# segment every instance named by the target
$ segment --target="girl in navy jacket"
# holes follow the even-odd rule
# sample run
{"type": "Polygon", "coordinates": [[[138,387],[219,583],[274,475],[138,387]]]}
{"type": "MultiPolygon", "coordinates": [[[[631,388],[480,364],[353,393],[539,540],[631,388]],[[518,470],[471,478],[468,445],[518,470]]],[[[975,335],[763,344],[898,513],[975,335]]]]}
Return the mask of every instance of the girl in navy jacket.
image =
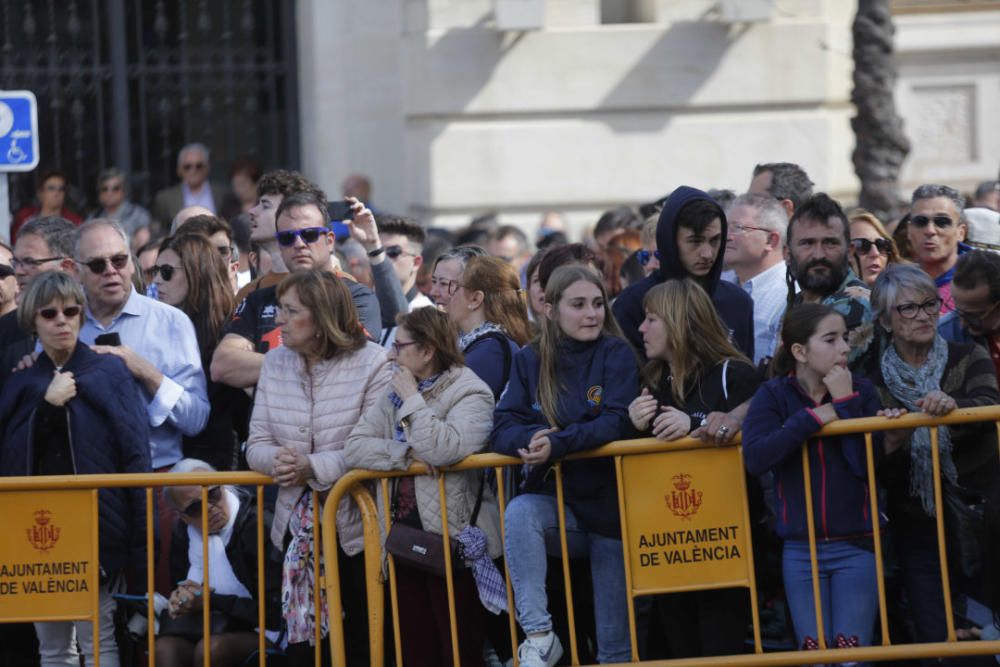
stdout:
{"type": "MultiPolygon", "coordinates": [[[[637,360],[607,309],[607,296],[601,279],[585,266],[567,266],[557,269],[549,279],[545,297],[543,329],[539,340],[517,353],[509,382],[494,415],[493,451],[521,458],[530,469],[524,494],[512,499],[505,512],[505,551],[516,603],[517,618],[528,637],[518,650],[521,665],[555,665],[562,653],[561,643],[553,632],[545,591],[546,563],[546,533],[558,530],[555,490],[548,472],[551,462],[572,453],[592,449],[629,435],[628,405],[639,391],[637,360]]],[[[567,462],[563,467],[567,533],[581,533],[589,552],[593,582],[598,658],[599,662],[628,662],[631,658],[623,557],[614,469],[610,458],[567,462]]]]}
{"type": "MultiPolygon", "coordinates": [[[[743,427],[744,458],[748,471],[755,476],[772,469],[775,476],[777,532],[784,541],[783,558],[784,583],[798,642],[804,648],[817,648],[816,619],[813,600],[801,450],[805,442],[808,448],[824,633],[828,648],[869,645],[878,606],[875,562],[871,535],[872,525],[864,436],[813,437],[824,425],[835,420],[880,415],[895,417],[903,411],[882,411],[876,390],[867,380],[853,378],[847,367],[848,349],[845,319],[830,307],[818,304],[802,304],[788,311],[782,327],[782,345],[773,362],[774,378],[763,385],[754,397],[743,427]]],[[[875,438],[876,454],[881,450],[880,438],[875,438]]],[[[879,511],[880,526],[886,521],[879,511]]]]}

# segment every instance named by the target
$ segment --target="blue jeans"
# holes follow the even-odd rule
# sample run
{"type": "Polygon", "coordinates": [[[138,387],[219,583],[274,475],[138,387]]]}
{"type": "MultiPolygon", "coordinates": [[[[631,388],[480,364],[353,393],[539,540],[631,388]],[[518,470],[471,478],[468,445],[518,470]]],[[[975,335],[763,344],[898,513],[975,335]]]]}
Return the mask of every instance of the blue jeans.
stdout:
{"type": "MultiPolygon", "coordinates": [[[[817,543],[817,559],[820,595],[825,637],[828,647],[832,647],[838,634],[842,634],[847,638],[856,636],[861,646],[870,645],[878,609],[878,597],[874,553],[844,541],[817,543]]],[[[790,540],[785,542],[783,552],[783,570],[784,584],[798,644],[801,648],[806,637],[817,638],[816,622],[808,542],[790,540]]]]}
{"type": "MultiPolygon", "coordinates": [[[[557,499],[553,496],[534,494],[516,496],[509,504],[505,513],[505,547],[507,563],[514,592],[518,622],[526,633],[548,632],[553,628],[545,588],[547,559],[545,530],[558,529],[557,499]]],[[[565,510],[566,530],[581,533],[586,539],[587,554],[568,554],[572,556],[589,555],[594,595],[595,621],[599,662],[628,662],[632,659],[628,620],[628,595],[626,590],[623,548],[621,540],[584,532],[568,505],[565,510]]]]}

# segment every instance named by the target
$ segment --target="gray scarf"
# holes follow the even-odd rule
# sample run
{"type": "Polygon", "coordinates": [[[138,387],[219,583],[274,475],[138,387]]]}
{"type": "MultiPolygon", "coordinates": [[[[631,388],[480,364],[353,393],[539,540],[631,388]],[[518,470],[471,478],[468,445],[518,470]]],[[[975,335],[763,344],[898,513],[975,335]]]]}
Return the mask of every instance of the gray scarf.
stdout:
{"type": "MultiPolygon", "coordinates": [[[[911,412],[919,412],[916,402],[931,391],[939,390],[948,354],[947,342],[937,334],[927,359],[920,367],[914,368],[901,359],[893,345],[888,345],[881,359],[881,369],[885,384],[893,396],[911,412]]],[[[930,427],[915,428],[910,445],[911,464],[910,471],[910,495],[920,498],[926,515],[934,517],[935,513],[930,427]]],[[[957,484],[957,472],[952,456],[952,444],[948,427],[939,429],[939,444],[941,471],[944,479],[957,484]]]]}

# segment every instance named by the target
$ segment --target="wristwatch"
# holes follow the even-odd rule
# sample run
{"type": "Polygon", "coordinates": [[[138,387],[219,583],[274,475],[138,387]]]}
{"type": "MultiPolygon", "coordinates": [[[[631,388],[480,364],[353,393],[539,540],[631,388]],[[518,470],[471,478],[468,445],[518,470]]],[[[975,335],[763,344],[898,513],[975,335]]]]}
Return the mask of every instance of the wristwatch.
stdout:
{"type": "Polygon", "coordinates": [[[380,246],[377,248],[367,252],[367,256],[371,258],[377,257],[385,252],[384,246],[380,246]]]}

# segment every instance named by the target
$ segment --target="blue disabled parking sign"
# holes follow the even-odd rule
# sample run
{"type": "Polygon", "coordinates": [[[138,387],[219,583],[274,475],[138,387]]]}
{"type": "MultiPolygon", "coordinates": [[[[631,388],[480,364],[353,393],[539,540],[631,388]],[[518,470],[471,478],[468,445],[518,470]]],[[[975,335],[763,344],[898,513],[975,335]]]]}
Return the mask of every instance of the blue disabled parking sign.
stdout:
{"type": "Polygon", "coordinates": [[[29,91],[0,91],[0,172],[15,172],[30,171],[36,167],[39,161],[39,147],[37,113],[37,105],[35,95],[29,91]]]}

